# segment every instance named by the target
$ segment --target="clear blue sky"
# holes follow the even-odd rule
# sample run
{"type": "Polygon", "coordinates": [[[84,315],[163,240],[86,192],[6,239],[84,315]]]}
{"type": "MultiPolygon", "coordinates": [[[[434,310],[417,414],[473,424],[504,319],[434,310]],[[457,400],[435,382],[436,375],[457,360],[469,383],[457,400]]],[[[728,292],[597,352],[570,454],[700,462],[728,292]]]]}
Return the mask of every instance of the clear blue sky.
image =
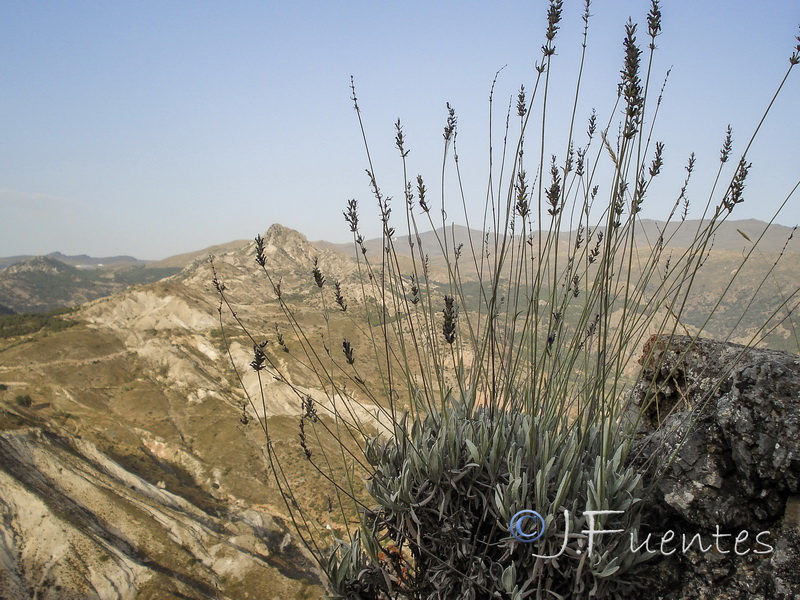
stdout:
{"type": "MultiPolygon", "coordinates": [[[[311,239],[348,240],[350,235],[340,213],[349,197],[371,206],[358,124],[349,99],[349,76],[354,75],[379,178],[386,194],[401,198],[393,126],[399,116],[405,124],[413,175],[420,171],[435,188],[439,170],[446,101],[458,109],[460,153],[470,205],[479,206],[485,194],[488,91],[495,71],[507,64],[496,89],[498,125],[508,100],[523,82],[529,88],[542,42],[546,1],[347,1],[343,2],[65,1],[14,2],[0,1],[0,256],[52,252],[131,255],[154,259],[264,232],[275,221],[301,231],[311,239]]],[[[664,3],[664,28],[655,65],[656,79],[673,66],[655,138],[666,140],[671,190],[678,191],[683,163],[692,149],[698,153],[698,171],[714,169],[726,125],[732,123],[739,152],[785,71],[800,21],[798,0],[677,0],[664,3]]],[[[766,218],[800,178],[800,68],[795,71],[750,157],[754,165],[739,218],[766,218]]],[[[594,0],[581,124],[594,105],[604,123],[613,105],[622,55],[623,27],[628,15],[642,23],[650,4],[642,0],[594,0]]],[[[566,0],[562,28],[556,42],[554,85],[566,89],[574,79],[580,39],[582,2],[566,0]]],[[[795,196],[779,222],[792,225],[800,221],[800,197],[795,196]]],[[[663,215],[652,197],[643,216],[663,215]]],[[[704,196],[701,176],[692,196],[698,204],[704,196]]]]}

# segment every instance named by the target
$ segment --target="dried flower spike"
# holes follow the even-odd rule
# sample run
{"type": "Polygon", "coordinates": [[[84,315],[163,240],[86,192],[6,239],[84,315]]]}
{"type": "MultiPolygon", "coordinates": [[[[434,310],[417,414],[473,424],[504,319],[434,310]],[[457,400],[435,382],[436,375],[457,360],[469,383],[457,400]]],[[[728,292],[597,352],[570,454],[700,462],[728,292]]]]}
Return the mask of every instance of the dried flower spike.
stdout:
{"type": "Polygon", "coordinates": [[[318,418],[317,411],[314,405],[314,400],[311,396],[307,396],[301,400],[301,405],[303,412],[303,419],[309,419],[313,422],[317,422],[318,418]]]}
{"type": "Polygon", "coordinates": [[[524,85],[520,85],[520,90],[518,94],[517,107],[517,112],[519,117],[524,117],[527,111],[526,104],[526,98],[524,85]]]}
{"type": "Polygon", "coordinates": [[[347,304],[344,298],[341,293],[341,285],[339,281],[335,279],[334,284],[334,290],[335,300],[337,304],[343,312],[347,310],[347,304]]]}
{"type": "Polygon", "coordinates": [[[550,170],[551,174],[551,185],[545,192],[548,204],[552,207],[548,210],[548,214],[554,216],[558,215],[561,209],[559,205],[561,196],[561,177],[558,169],[556,165],[556,158],[554,154],[551,159],[551,166],[550,170]]]}
{"type": "Polygon", "coordinates": [[[664,142],[656,142],[656,148],[654,157],[650,167],[649,172],[650,176],[653,177],[657,176],[660,172],[663,165],[663,158],[664,142]]]}
{"type": "Polygon", "coordinates": [[[622,72],[621,91],[626,104],[626,120],[622,135],[627,139],[631,139],[637,133],[644,99],[639,72],[641,51],[636,44],[636,24],[629,20],[626,26],[626,36],[624,41],[625,55],[624,68],[622,72]]]}
{"type": "Polygon", "coordinates": [[[721,163],[724,164],[729,160],[730,155],[732,151],[732,129],[729,124],[727,128],[727,133],[721,150],[720,159],[721,163]]]}
{"type": "Polygon", "coordinates": [[[404,136],[400,119],[398,118],[395,124],[396,134],[395,140],[395,144],[401,154],[401,158],[405,158],[409,155],[409,150],[405,150],[404,143],[404,136]]]}
{"type": "Polygon", "coordinates": [[[456,325],[458,308],[454,303],[453,297],[445,294],[444,299],[445,308],[444,306],[443,312],[444,318],[442,330],[444,337],[448,344],[454,344],[456,333],[456,325]]]}
{"type": "Polygon", "coordinates": [[[305,430],[305,419],[301,417],[300,422],[300,430],[299,435],[300,441],[300,445],[304,452],[305,458],[308,460],[310,460],[312,456],[312,452],[307,445],[305,430]]]}
{"type": "Polygon", "coordinates": [[[355,234],[358,230],[358,225],[357,202],[355,199],[347,200],[347,210],[343,212],[346,221],[350,227],[350,231],[355,234]]]}
{"type": "Polygon", "coordinates": [[[264,267],[266,262],[264,241],[263,237],[260,234],[255,237],[256,249],[255,247],[256,254],[256,262],[262,267],[264,267]]]}
{"type": "Polygon", "coordinates": [[[647,16],[648,28],[648,35],[652,38],[649,46],[651,50],[655,50],[655,38],[661,33],[661,20],[662,16],[658,0],[651,0],[651,8],[647,16]]]}
{"type": "Polygon", "coordinates": [[[456,128],[457,119],[455,115],[455,111],[448,102],[446,104],[448,115],[445,128],[444,129],[444,138],[446,143],[449,143],[452,139],[455,132],[456,128]]]}
{"type": "Polygon", "coordinates": [[[744,201],[743,192],[745,185],[745,181],[752,164],[747,162],[743,156],[740,161],[733,179],[723,201],[723,206],[727,209],[729,213],[733,210],[734,206],[744,201]]]}
{"type": "Polygon", "coordinates": [[[411,303],[415,305],[420,302],[419,291],[419,287],[416,280],[416,278],[412,273],[411,278],[411,286],[410,290],[411,294],[411,300],[410,298],[411,303]]]}
{"type": "Polygon", "coordinates": [[[318,266],[318,259],[316,256],[313,260],[313,267],[312,272],[314,279],[315,283],[318,288],[322,288],[324,284],[325,279],[321,271],[318,266]]]}
{"type": "Polygon", "coordinates": [[[264,341],[253,345],[254,358],[250,365],[253,370],[258,372],[264,369],[266,361],[266,356],[263,350],[267,343],[268,342],[264,341]]]}
{"type": "Polygon", "coordinates": [[[430,209],[426,202],[426,187],[424,184],[423,179],[421,175],[417,175],[417,194],[419,198],[419,203],[420,207],[423,211],[427,213],[430,209]]]}
{"type": "Polygon", "coordinates": [[[346,361],[349,365],[353,365],[355,360],[354,357],[354,352],[351,343],[345,339],[344,339],[342,343],[342,350],[345,357],[346,361]]]}
{"type": "Polygon", "coordinates": [[[553,43],[558,30],[561,19],[563,4],[563,0],[551,0],[549,5],[547,14],[548,26],[546,32],[547,43],[542,48],[544,57],[551,57],[555,52],[555,47],[553,43]]]}
{"type": "Polygon", "coordinates": [[[288,353],[290,351],[289,350],[286,344],[283,336],[279,329],[277,324],[276,323],[275,328],[278,345],[282,347],[283,351],[288,353]]]}
{"type": "Polygon", "coordinates": [[[526,174],[525,170],[519,170],[517,177],[517,183],[515,184],[517,200],[515,208],[520,217],[524,220],[529,213],[530,207],[528,197],[528,185],[526,179],[526,174]]]}

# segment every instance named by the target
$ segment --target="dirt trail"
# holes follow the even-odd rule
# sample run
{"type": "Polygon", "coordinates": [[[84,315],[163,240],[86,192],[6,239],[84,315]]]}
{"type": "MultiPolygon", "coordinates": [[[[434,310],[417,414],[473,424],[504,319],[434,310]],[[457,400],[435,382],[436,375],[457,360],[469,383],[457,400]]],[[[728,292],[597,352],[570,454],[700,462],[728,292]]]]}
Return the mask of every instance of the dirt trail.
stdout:
{"type": "Polygon", "coordinates": [[[66,365],[83,366],[108,361],[121,356],[133,354],[132,350],[126,349],[102,356],[86,359],[70,359],[68,358],[55,360],[51,360],[39,362],[32,362],[10,366],[6,365],[0,365],[0,372],[7,371],[13,371],[23,369],[31,369],[46,366],[66,365]]]}

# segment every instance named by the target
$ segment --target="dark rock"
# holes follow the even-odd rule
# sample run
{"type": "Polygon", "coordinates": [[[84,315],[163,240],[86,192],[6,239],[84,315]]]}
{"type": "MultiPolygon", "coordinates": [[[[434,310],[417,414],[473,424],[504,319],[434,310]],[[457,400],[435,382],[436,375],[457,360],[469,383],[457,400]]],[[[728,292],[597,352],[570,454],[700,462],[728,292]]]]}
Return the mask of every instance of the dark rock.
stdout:
{"type": "Polygon", "coordinates": [[[695,546],[660,559],[642,576],[652,584],[652,598],[683,600],[698,598],[752,599],[800,598],[800,378],[800,357],[791,354],[685,337],[651,339],[644,348],[642,373],[631,395],[630,418],[638,418],[632,457],[651,486],[645,520],[655,528],[671,529],[690,540],[696,534],[713,547],[706,552],[695,546]],[[733,547],[737,536],[749,536],[739,545],[739,555],[733,547]]]}

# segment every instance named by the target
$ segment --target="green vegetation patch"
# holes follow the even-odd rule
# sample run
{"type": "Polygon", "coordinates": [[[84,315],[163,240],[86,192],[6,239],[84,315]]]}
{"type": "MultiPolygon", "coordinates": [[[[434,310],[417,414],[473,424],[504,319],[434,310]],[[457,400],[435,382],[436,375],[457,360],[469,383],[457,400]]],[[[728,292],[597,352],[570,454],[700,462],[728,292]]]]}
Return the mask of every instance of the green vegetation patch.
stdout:
{"type": "Polygon", "coordinates": [[[24,313],[0,316],[0,339],[4,339],[37,333],[44,330],[50,332],[61,331],[74,325],[78,322],[65,317],[75,309],[59,309],[44,314],[30,313],[24,313]]]}

